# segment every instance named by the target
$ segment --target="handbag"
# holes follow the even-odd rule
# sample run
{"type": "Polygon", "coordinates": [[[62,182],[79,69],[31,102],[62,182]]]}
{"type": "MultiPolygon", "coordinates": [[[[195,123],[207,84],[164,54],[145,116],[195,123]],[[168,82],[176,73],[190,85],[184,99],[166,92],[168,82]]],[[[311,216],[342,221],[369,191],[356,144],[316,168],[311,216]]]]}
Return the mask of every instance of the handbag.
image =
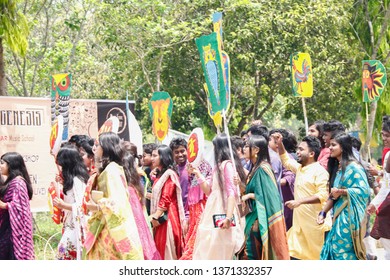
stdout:
{"type": "MultiPolygon", "coordinates": [[[[244,231],[245,227],[245,218],[241,217],[240,217],[238,218],[237,219],[236,224],[233,228],[232,226],[233,232],[235,245],[234,246],[234,253],[237,254],[244,248],[245,244],[245,235],[244,231]]],[[[235,207],[233,215],[236,213],[238,215],[240,215],[239,211],[238,205],[236,202],[236,207],[235,207]]],[[[244,208],[248,208],[250,207],[246,207],[244,208]]]]}
{"type": "Polygon", "coordinates": [[[159,224],[162,224],[168,220],[168,212],[166,211],[164,211],[161,216],[156,219],[154,217],[153,219],[158,221],[159,224]]]}
{"type": "Polygon", "coordinates": [[[252,212],[253,212],[252,206],[250,202],[247,200],[244,202],[241,201],[241,202],[237,204],[238,210],[241,218],[242,217],[243,217],[252,212]]]}

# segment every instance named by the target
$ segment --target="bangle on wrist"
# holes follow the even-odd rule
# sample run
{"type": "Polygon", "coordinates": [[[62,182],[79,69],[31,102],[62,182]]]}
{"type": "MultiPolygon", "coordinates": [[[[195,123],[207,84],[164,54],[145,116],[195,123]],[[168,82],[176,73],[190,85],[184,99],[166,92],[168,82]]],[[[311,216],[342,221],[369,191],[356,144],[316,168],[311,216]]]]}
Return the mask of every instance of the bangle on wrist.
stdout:
{"type": "Polygon", "coordinates": [[[197,177],[197,180],[198,184],[202,184],[206,181],[203,175],[201,173],[199,177],[197,177]]]}
{"type": "Polygon", "coordinates": [[[327,213],[324,211],[320,211],[319,214],[319,216],[323,216],[321,217],[326,218],[327,213]]]}

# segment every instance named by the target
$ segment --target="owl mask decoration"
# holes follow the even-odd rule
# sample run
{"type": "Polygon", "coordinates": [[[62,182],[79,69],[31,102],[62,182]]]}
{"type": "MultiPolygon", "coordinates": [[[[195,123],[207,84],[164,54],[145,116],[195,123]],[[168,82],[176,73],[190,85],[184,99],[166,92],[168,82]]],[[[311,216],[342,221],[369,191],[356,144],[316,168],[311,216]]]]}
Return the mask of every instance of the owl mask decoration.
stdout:
{"type": "Polygon", "coordinates": [[[56,74],[51,76],[51,121],[52,125],[53,125],[57,116],[62,115],[63,117],[63,129],[62,140],[66,141],[68,137],[69,112],[69,107],[70,95],[72,84],[72,75],[68,73],[64,73],[62,74],[56,74]]]}

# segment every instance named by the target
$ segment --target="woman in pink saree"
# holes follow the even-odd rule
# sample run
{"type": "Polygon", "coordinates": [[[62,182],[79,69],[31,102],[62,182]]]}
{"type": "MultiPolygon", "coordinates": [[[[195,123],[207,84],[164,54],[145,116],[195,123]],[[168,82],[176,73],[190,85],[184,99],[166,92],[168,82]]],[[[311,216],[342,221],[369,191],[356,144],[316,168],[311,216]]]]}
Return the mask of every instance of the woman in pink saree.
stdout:
{"type": "Polygon", "coordinates": [[[32,215],[30,209],[30,201],[33,195],[33,190],[29,175],[22,156],[19,153],[13,152],[3,154],[0,161],[0,177],[3,176],[0,180],[0,260],[30,260],[35,258],[34,252],[33,235],[33,224],[32,215]]]}
{"type": "Polygon", "coordinates": [[[157,249],[151,232],[150,227],[147,223],[147,214],[146,209],[144,203],[144,191],[142,186],[140,177],[137,171],[135,158],[131,153],[127,153],[124,159],[125,169],[125,173],[128,184],[129,201],[132,208],[134,217],[142,245],[145,260],[160,260],[161,257],[157,249]]]}

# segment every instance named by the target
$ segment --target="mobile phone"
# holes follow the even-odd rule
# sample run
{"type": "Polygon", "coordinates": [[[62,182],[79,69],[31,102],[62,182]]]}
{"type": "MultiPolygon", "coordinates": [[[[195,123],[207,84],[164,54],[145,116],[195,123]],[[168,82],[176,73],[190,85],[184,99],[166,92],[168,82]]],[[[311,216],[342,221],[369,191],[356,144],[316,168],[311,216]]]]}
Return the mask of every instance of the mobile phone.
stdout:
{"type": "MultiPolygon", "coordinates": [[[[214,227],[216,228],[220,228],[222,224],[222,223],[226,218],[226,214],[215,214],[213,215],[213,219],[214,227]]],[[[231,225],[232,227],[236,225],[234,214],[231,220],[231,225]]]]}

